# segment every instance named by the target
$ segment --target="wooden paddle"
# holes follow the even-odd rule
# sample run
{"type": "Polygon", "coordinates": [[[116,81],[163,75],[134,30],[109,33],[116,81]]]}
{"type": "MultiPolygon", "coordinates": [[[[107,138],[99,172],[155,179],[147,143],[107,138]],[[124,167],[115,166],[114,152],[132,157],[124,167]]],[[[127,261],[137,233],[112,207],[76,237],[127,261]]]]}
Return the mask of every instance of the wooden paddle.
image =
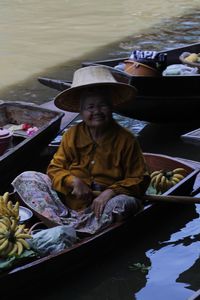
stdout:
{"type": "MultiPolygon", "coordinates": [[[[142,200],[152,202],[167,202],[176,203],[191,204],[200,203],[200,198],[197,198],[189,196],[180,196],[166,195],[168,196],[162,195],[144,195],[142,198],[142,200]]],[[[102,192],[98,191],[92,191],[95,197],[100,196],[98,195],[102,192]]]]}
{"type": "Polygon", "coordinates": [[[142,201],[143,200],[151,202],[162,202],[175,203],[192,204],[196,204],[200,203],[200,198],[197,198],[189,196],[185,196],[167,195],[145,195],[142,197],[142,201]]]}
{"type": "MultiPolygon", "coordinates": [[[[196,204],[200,203],[200,198],[196,198],[191,196],[185,196],[167,195],[155,195],[151,194],[153,195],[144,195],[142,198],[142,200],[150,202],[162,202],[175,203],[192,204],[196,204]]],[[[101,192],[99,191],[93,191],[94,196],[97,197],[101,192]]]]}

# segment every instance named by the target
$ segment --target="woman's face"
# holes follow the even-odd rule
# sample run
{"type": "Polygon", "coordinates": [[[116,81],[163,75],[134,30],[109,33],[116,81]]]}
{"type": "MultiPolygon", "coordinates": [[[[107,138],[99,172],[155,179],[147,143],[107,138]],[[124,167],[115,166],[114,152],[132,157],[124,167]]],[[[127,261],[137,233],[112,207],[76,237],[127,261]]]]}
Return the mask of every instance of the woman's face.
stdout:
{"type": "Polygon", "coordinates": [[[98,128],[105,127],[111,122],[112,118],[112,110],[111,105],[101,96],[97,95],[94,95],[90,96],[86,96],[82,103],[81,113],[83,120],[89,127],[94,128],[94,127],[98,128]]]}

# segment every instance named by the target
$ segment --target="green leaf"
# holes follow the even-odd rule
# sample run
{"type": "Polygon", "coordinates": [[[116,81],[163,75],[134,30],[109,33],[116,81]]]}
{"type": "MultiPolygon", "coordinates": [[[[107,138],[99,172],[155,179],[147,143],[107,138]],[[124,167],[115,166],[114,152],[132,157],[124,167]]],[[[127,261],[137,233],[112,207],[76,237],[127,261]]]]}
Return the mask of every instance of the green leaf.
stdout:
{"type": "Polygon", "coordinates": [[[138,270],[142,272],[143,273],[147,273],[150,269],[152,267],[148,266],[145,266],[145,264],[137,263],[135,263],[129,266],[130,271],[131,270],[138,270]]]}

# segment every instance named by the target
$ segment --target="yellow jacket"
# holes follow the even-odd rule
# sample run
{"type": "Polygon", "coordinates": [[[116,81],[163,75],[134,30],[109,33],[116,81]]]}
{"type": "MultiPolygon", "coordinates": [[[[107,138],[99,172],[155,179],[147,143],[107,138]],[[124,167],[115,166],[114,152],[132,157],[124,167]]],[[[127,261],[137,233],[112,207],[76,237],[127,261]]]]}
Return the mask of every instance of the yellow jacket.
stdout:
{"type": "Polygon", "coordinates": [[[93,181],[98,184],[106,186],[108,188],[113,189],[116,194],[124,194],[139,197],[143,195],[149,184],[149,179],[144,158],[137,140],[131,132],[121,126],[113,120],[112,125],[100,142],[96,143],[92,139],[88,128],[84,122],[79,123],[78,125],[72,126],[69,130],[64,133],[61,143],[58,149],[50,163],[47,169],[47,173],[52,181],[53,188],[65,196],[66,204],[73,209],[80,210],[89,204],[84,202],[80,199],[76,199],[71,194],[72,189],[71,186],[73,175],[80,178],[90,187],[93,181]]]}

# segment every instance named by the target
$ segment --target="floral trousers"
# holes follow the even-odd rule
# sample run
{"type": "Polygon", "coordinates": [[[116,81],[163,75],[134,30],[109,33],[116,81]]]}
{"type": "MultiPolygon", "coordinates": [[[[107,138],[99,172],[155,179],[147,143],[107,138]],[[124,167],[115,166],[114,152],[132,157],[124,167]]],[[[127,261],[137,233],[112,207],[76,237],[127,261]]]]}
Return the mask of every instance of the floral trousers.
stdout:
{"type": "Polygon", "coordinates": [[[50,178],[45,174],[33,171],[25,171],[15,178],[12,183],[14,190],[18,194],[22,201],[24,203],[35,212],[41,215],[59,225],[70,225],[78,232],[86,234],[93,234],[98,232],[105,228],[115,221],[123,219],[134,214],[142,208],[140,200],[123,194],[115,196],[108,201],[104,209],[102,216],[98,219],[96,217],[90,206],[82,211],[78,212],[67,207],[61,201],[57,192],[52,187],[50,178]]]}

